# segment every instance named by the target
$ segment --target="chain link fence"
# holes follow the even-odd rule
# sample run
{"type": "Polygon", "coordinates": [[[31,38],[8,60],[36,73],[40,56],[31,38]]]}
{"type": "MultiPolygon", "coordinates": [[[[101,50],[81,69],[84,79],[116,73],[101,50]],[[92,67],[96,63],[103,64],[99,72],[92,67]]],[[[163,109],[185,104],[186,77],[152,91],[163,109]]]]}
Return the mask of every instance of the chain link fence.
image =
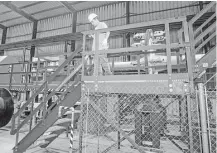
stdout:
{"type": "Polygon", "coordinates": [[[206,110],[207,114],[207,123],[208,135],[209,149],[211,153],[215,153],[217,152],[216,143],[216,113],[217,115],[216,109],[216,105],[217,101],[216,96],[216,91],[214,90],[208,90],[210,91],[205,90],[205,96],[204,94],[206,106],[207,112],[206,110]]]}
{"type": "MultiPolygon", "coordinates": [[[[197,153],[202,152],[202,143],[200,111],[198,100],[198,90],[194,93],[172,94],[168,92],[167,94],[153,94],[160,89],[165,89],[159,86],[143,88],[143,90],[136,86],[131,88],[124,86],[113,92],[105,92],[107,91],[111,91],[111,86],[97,86],[94,84],[83,84],[81,114],[79,127],[80,131],[79,148],[80,153],[136,153],[143,152],[188,153],[197,153]],[[134,92],[129,92],[134,89],[134,92]],[[95,92],[94,89],[98,89],[95,92]]],[[[216,97],[211,93],[207,94],[207,102],[212,100],[212,107],[208,106],[207,108],[213,110],[209,111],[209,130],[210,148],[214,153],[216,150],[215,122],[216,118],[215,114],[216,97]]]]}

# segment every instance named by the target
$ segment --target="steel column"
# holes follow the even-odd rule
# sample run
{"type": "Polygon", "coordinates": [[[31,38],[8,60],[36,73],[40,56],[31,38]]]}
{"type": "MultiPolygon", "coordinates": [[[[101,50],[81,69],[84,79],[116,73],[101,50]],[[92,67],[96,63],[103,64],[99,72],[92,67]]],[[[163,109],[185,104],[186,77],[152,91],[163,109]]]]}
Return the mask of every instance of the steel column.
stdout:
{"type": "Polygon", "coordinates": [[[203,153],[209,153],[209,145],[208,141],[207,126],[207,122],[206,109],[205,98],[204,87],[202,83],[200,83],[198,84],[199,94],[199,100],[200,116],[201,125],[202,139],[202,147],[203,153]]]}

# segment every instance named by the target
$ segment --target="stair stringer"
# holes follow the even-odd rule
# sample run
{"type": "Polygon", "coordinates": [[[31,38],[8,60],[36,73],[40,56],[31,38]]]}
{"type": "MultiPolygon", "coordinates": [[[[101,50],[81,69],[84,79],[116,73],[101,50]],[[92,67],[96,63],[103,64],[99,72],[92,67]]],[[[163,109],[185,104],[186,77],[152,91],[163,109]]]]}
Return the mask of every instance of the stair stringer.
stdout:
{"type": "Polygon", "coordinates": [[[46,130],[50,127],[57,121],[58,117],[58,112],[59,106],[73,107],[77,101],[81,98],[81,84],[79,83],[72,91],[71,93],[67,94],[64,100],[62,101],[57,105],[53,109],[48,115],[45,119],[44,121],[40,121],[32,130],[32,131],[27,134],[14,148],[14,153],[22,153],[38,139],[41,135],[45,133],[46,130]]]}
{"type": "Polygon", "coordinates": [[[201,76],[206,69],[212,67],[212,66],[216,61],[216,52],[217,54],[216,50],[216,46],[214,47],[207,53],[198,61],[197,60],[196,66],[198,69],[196,73],[194,75],[194,79],[195,79],[201,76]]]}

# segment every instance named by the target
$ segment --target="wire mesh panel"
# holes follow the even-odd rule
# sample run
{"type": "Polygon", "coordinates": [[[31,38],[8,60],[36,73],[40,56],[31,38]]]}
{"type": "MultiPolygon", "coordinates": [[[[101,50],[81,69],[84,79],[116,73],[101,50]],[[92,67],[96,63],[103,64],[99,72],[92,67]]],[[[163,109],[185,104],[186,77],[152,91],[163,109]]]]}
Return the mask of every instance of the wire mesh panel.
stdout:
{"type": "Polygon", "coordinates": [[[211,153],[216,153],[217,148],[216,147],[216,102],[217,104],[216,95],[216,91],[206,91],[205,94],[205,99],[207,111],[207,116],[208,134],[209,148],[211,153]]]}
{"type": "Polygon", "coordinates": [[[177,94],[172,94],[168,92],[162,91],[163,94],[159,94],[159,89],[166,90],[159,86],[148,87],[142,89],[136,86],[130,89],[126,85],[113,92],[112,93],[110,87],[106,83],[102,86],[98,86],[94,84],[83,84],[82,97],[82,102],[80,124],[80,153],[90,153],[94,152],[103,153],[123,153],[156,152],[176,153],[189,152],[201,152],[201,147],[200,124],[196,94],[183,93],[177,94]],[[154,91],[158,91],[158,94],[149,94],[154,92],[154,91]],[[130,93],[129,91],[133,90],[136,92],[130,93]]]}

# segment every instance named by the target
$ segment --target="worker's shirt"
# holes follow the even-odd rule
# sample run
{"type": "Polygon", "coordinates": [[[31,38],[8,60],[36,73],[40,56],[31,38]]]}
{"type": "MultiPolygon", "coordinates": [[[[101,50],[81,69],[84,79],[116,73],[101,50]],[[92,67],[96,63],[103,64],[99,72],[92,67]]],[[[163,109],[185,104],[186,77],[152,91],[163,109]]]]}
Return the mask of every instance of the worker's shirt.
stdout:
{"type": "MultiPolygon", "coordinates": [[[[107,39],[106,38],[106,32],[102,33],[100,33],[99,36],[99,50],[108,49],[108,43],[105,44],[107,45],[103,45],[103,40],[107,39]]],[[[95,30],[107,28],[109,27],[103,22],[99,22],[99,23],[95,28],[95,30]]],[[[92,50],[95,50],[95,36],[94,34],[93,39],[92,50]]]]}

